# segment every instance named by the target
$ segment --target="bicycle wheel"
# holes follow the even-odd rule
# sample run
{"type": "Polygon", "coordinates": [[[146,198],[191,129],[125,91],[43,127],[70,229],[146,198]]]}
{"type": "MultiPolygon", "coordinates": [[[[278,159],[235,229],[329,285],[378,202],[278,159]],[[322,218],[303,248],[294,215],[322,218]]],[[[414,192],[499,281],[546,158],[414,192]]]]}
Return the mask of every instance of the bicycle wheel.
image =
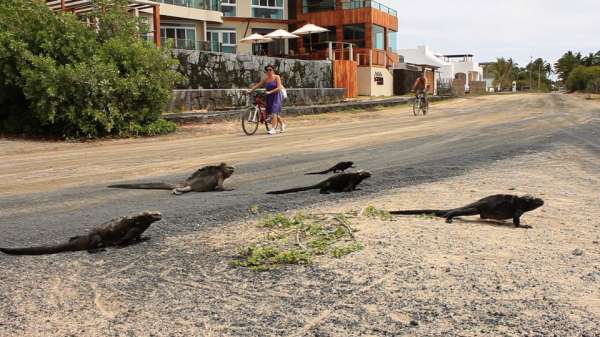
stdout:
{"type": "Polygon", "coordinates": [[[253,135],[257,130],[260,123],[259,118],[259,108],[255,106],[249,108],[243,112],[241,117],[242,121],[242,128],[246,135],[253,135]]]}
{"type": "Polygon", "coordinates": [[[413,101],[413,113],[416,117],[420,112],[421,108],[420,104],[420,100],[419,98],[415,98],[413,101]]]}

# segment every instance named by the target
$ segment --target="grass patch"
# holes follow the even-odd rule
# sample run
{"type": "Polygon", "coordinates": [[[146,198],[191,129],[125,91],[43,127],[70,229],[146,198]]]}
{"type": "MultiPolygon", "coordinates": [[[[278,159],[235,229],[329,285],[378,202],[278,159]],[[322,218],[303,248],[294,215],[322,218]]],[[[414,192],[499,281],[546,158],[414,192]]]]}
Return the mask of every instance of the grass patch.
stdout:
{"type": "Polygon", "coordinates": [[[367,217],[374,218],[378,218],[383,221],[387,221],[392,220],[392,216],[389,212],[385,210],[379,209],[371,205],[369,205],[363,210],[362,214],[367,217]]]}
{"type": "Polygon", "coordinates": [[[340,258],[364,248],[362,244],[356,241],[348,217],[353,215],[338,214],[320,215],[307,215],[300,213],[289,216],[279,213],[266,215],[258,223],[258,227],[265,229],[264,237],[247,246],[240,247],[237,259],[230,264],[236,267],[245,267],[257,271],[265,271],[285,265],[310,264],[316,256],[330,256],[336,258],[340,258]]]}

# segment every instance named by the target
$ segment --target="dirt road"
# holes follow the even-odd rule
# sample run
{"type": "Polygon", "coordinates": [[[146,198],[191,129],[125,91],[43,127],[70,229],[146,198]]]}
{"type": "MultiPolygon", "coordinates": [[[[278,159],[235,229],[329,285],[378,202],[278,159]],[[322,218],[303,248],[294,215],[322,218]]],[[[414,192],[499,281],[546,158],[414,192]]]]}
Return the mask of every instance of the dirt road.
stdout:
{"type": "MultiPolygon", "coordinates": [[[[225,260],[245,238],[249,206],[266,211],[281,211],[320,207],[345,208],[377,200],[387,207],[401,203],[414,207],[416,202],[466,201],[493,192],[543,193],[558,198],[553,183],[582,194],[575,205],[562,196],[563,213],[553,210],[553,217],[574,216],[582,226],[576,237],[585,237],[584,229],[599,232],[593,217],[580,212],[599,212],[592,204],[599,187],[598,160],[600,152],[600,103],[562,94],[489,96],[434,104],[428,117],[412,117],[407,106],[364,113],[339,113],[290,119],[288,134],[241,136],[238,124],[189,127],[174,135],[152,139],[120,140],[86,143],[47,143],[0,140],[0,209],[2,246],[18,246],[60,241],[116,216],[147,209],[162,210],[165,220],[151,229],[151,243],[98,256],[79,253],[37,258],[0,257],[0,318],[0,335],[34,335],[49,331],[54,335],[230,335],[441,335],[477,335],[507,317],[506,333],[496,335],[515,335],[521,320],[506,311],[513,307],[531,318],[549,307],[561,314],[534,321],[531,336],[549,326],[546,319],[555,319],[568,333],[581,324],[580,332],[600,334],[596,321],[600,314],[549,295],[555,290],[566,296],[586,295],[587,304],[599,299],[586,283],[573,290],[561,283],[536,294],[530,305],[503,306],[515,292],[507,290],[504,302],[491,304],[481,298],[498,297],[488,291],[497,272],[476,262],[471,271],[464,259],[474,249],[479,252],[499,244],[487,242],[475,248],[476,242],[490,234],[480,227],[473,236],[460,232],[465,242],[455,247],[448,243],[457,232],[441,225],[434,232],[421,225],[401,233],[373,229],[369,223],[356,224],[374,248],[352,260],[263,274],[232,270],[225,260]],[[176,198],[165,191],[112,190],[103,187],[114,182],[183,178],[200,166],[222,162],[235,165],[237,172],[226,184],[233,192],[190,194],[176,198]],[[356,194],[326,196],[311,192],[276,197],[264,195],[265,191],[314,183],[322,178],[301,173],[322,169],[340,160],[350,160],[375,174],[356,194]],[[441,282],[433,293],[421,289],[414,308],[404,312],[395,304],[393,315],[383,312],[389,296],[404,296],[423,284],[429,288],[427,265],[445,269],[459,266],[452,282],[441,282]],[[487,291],[471,302],[461,297],[455,282],[463,282],[465,287],[476,284],[478,272],[487,291]],[[496,312],[482,316],[453,317],[441,312],[455,310],[463,315],[482,307],[496,312]],[[569,182],[563,169],[576,169],[590,180],[569,182]],[[435,255],[456,255],[455,260],[433,261],[435,255]],[[456,324],[469,324],[469,333],[462,334],[456,324]],[[450,288],[454,301],[440,299],[450,288]],[[578,161],[576,167],[560,166],[565,161],[578,161]],[[569,318],[567,312],[577,307],[579,311],[569,318]],[[410,320],[421,322],[418,328],[411,327],[410,320]],[[535,157],[540,152],[553,159],[535,157]],[[422,282],[411,283],[411,274],[422,282]],[[405,240],[399,247],[391,240],[405,240]]],[[[553,274],[551,258],[527,288],[559,276],[553,274]]],[[[518,254],[540,246],[543,235],[536,231],[535,238],[511,251],[518,254]]],[[[599,253],[591,241],[579,244],[586,249],[585,263],[592,263],[599,253]]],[[[556,244],[574,239],[559,227],[553,235],[556,244]]],[[[512,278],[522,280],[531,270],[523,266],[512,278]]],[[[533,292],[520,292],[518,298],[523,302],[533,292]]],[[[552,229],[553,222],[544,218],[535,218],[552,229]]],[[[575,270],[589,273],[594,281],[596,269],[575,270]]],[[[486,252],[486,259],[493,260],[494,252],[486,252]]],[[[564,257],[566,251],[556,250],[556,256],[564,257]]],[[[504,269],[502,279],[511,278],[504,269]]],[[[523,264],[536,262],[516,259],[523,264]]],[[[405,227],[415,223],[398,222],[405,227]]]]}
{"type": "Polygon", "coordinates": [[[211,135],[199,136],[193,127],[171,136],[152,139],[119,140],[88,143],[42,143],[4,140],[0,142],[0,215],[3,219],[4,243],[17,244],[48,238],[54,239],[88,228],[91,224],[140,209],[159,208],[175,227],[169,227],[175,232],[195,228],[194,224],[219,223],[236,219],[245,214],[248,206],[255,204],[270,210],[283,210],[321,202],[322,196],[285,197],[277,199],[264,195],[265,191],[317,182],[321,177],[306,177],[299,173],[323,169],[340,160],[354,160],[360,168],[376,173],[362,193],[369,194],[392,188],[459,174],[469,169],[492,163],[496,160],[547,147],[556,142],[571,142],[598,149],[597,132],[597,104],[563,95],[509,95],[457,100],[434,105],[431,114],[425,118],[411,116],[406,106],[369,113],[345,113],[291,119],[289,133],[275,136],[261,135],[250,137],[241,134],[238,123],[212,126],[211,135]],[[194,194],[178,197],[159,191],[138,191],[106,189],[109,183],[140,180],[182,179],[199,167],[223,161],[237,167],[237,173],[225,183],[236,191],[225,193],[194,194]]]}

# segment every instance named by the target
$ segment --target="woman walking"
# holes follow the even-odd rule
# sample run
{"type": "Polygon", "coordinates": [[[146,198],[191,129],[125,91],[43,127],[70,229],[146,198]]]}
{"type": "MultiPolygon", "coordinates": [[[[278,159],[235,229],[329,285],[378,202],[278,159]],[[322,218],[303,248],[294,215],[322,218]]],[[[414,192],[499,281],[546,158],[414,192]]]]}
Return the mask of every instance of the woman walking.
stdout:
{"type": "Polygon", "coordinates": [[[264,68],[267,75],[262,79],[262,81],[252,87],[248,92],[252,92],[263,85],[266,90],[266,110],[267,114],[272,114],[272,128],[269,132],[269,134],[276,134],[279,125],[281,132],[286,132],[286,124],[281,116],[281,111],[283,96],[281,91],[283,88],[280,76],[276,74],[272,65],[268,65],[264,68]]]}

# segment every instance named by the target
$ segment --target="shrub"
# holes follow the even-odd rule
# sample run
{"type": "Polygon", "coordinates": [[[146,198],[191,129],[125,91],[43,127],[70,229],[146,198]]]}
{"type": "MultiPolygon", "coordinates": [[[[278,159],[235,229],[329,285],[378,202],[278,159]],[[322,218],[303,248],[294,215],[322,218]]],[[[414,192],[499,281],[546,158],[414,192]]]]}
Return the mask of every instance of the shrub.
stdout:
{"type": "Polygon", "coordinates": [[[567,87],[570,91],[579,91],[600,92],[600,66],[593,66],[589,67],[581,66],[577,66],[569,75],[566,83],[567,87]]]}
{"type": "Polygon", "coordinates": [[[40,0],[13,0],[0,3],[0,131],[11,133],[47,134],[68,137],[99,137],[109,135],[151,135],[174,131],[174,124],[159,120],[164,107],[170,100],[173,86],[182,78],[174,69],[177,61],[173,59],[168,50],[158,49],[151,43],[140,39],[138,22],[123,9],[127,0],[95,0],[98,9],[88,15],[98,17],[98,31],[90,27],[79,17],[61,12],[54,13],[40,0]]]}

